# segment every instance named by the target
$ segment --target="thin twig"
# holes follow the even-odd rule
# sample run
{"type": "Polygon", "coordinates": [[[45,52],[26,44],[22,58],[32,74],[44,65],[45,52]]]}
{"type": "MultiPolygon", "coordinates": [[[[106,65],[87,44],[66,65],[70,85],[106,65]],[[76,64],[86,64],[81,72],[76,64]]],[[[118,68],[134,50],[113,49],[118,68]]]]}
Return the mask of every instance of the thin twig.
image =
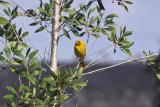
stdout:
{"type": "MultiPolygon", "coordinates": [[[[106,50],[107,49],[109,48],[107,47],[108,48],[104,48],[90,54],[85,57],[85,58],[89,58],[88,57],[98,53],[106,50]]],[[[60,67],[56,67],[58,68],[54,70],[56,70],[60,68],[68,65],[78,60],[78,58],[76,58],[73,62],[64,64],[59,66],[60,67]]],[[[51,67],[47,64],[47,65],[49,68],[51,67]]],[[[75,66],[74,70],[76,68],[75,66]]],[[[47,63],[47,62],[46,61],[46,63],[47,63]]]]}
{"type": "MultiPolygon", "coordinates": [[[[94,55],[103,51],[107,50],[108,48],[109,47],[105,48],[104,48],[92,53],[87,55],[87,57],[94,55]]],[[[111,46],[111,45],[110,44],[110,46],[111,46]]]]}
{"type": "MultiPolygon", "coordinates": [[[[58,36],[58,40],[56,41],[59,41],[60,37],[64,36],[66,34],[64,33],[58,36]]],[[[67,31],[68,33],[72,31],[73,30],[69,30],[67,31]]]]}
{"type": "Polygon", "coordinates": [[[100,64],[108,62],[119,61],[127,61],[123,59],[124,60],[111,60],[103,59],[103,60],[92,64],[87,68],[94,66],[98,64],[100,64]]]}
{"type": "Polygon", "coordinates": [[[160,54],[158,53],[156,54],[150,55],[137,58],[129,60],[122,62],[121,62],[117,64],[105,67],[94,70],[86,73],[82,74],[84,76],[92,74],[99,72],[101,72],[107,69],[113,68],[127,63],[140,60],[153,56],[156,56],[160,54]]]}
{"type": "Polygon", "coordinates": [[[112,50],[112,47],[108,47],[111,49],[109,49],[101,55],[96,58],[87,65],[86,65],[85,69],[90,65],[92,64],[98,59],[102,57],[112,50]]]}
{"type": "Polygon", "coordinates": [[[89,55],[92,50],[97,40],[97,37],[91,45],[89,49],[88,48],[89,53],[89,55]]]}
{"type": "Polygon", "coordinates": [[[89,68],[98,64],[100,64],[113,61],[114,60],[112,60],[102,59],[104,60],[94,63],[87,67],[85,67],[85,69],[89,68]]]}

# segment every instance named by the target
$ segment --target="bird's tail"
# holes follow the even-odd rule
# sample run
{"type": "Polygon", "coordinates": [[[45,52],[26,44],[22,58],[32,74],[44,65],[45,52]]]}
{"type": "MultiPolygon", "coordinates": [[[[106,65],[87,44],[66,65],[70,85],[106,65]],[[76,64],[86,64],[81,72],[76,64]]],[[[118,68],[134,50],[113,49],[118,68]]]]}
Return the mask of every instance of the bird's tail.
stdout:
{"type": "Polygon", "coordinates": [[[84,58],[80,58],[79,61],[79,68],[83,67],[84,69],[85,67],[85,65],[84,58]]]}

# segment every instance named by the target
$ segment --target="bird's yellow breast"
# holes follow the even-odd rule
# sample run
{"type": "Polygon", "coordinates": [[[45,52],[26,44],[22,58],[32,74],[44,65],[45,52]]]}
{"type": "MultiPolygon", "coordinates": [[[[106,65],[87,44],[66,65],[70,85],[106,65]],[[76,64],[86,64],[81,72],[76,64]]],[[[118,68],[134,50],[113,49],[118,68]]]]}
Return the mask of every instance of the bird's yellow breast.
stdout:
{"type": "Polygon", "coordinates": [[[81,40],[77,40],[79,41],[76,41],[74,48],[75,54],[77,57],[82,58],[86,56],[86,47],[85,43],[81,40]]]}

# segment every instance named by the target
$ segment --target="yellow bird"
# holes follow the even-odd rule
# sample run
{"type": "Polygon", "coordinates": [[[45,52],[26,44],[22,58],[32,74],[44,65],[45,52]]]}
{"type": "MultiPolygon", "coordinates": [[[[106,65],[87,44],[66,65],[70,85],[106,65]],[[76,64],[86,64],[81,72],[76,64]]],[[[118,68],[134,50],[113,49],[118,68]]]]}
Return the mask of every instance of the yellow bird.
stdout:
{"type": "Polygon", "coordinates": [[[86,47],[85,43],[81,40],[77,40],[75,43],[74,50],[75,54],[79,59],[80,63],[79,67],[83,67],[84,69],[85,66],[84,59],[86,55],[86,47]]]}

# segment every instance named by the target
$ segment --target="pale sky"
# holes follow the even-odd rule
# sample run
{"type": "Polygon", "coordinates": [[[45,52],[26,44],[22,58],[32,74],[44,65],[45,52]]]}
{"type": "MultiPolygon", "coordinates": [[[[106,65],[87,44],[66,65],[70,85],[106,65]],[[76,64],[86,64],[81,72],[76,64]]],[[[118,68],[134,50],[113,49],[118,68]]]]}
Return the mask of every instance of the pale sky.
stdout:
{"type": "MultiPolygon", "coordinates": [[[[128,13],[123,9],[112,4],[111,5],[111,0],[102,0],[106,9],[106,14],[108,14],[112,12],[119,14],[120,17],[117,21],[119,25],[126,25],[129,30],[133,31],[133,34],[129,39],[135,43],[131,49],[131,52],[132,50],[134,56],[141,55],[143,50],[147,51],[150,50],[156,53],[160,48],[159,44],[160,40],[160,12],[159,13],[160,8],[159,3],[160,5],[160,0],[131,0],[135,3],[133,5],[129,6],[129,13],[128,13]]],[[[24,26],[27,30],[31,31],[30,36],[30,42],[34,47],[39,49],[40,50],[40,54],[43,55],[44,53],[45,47],[48,46],[49,39],[50,37],[48,33],[46,32],[35,34],[34,32],[33,34],[34,28],[29,27],[25,26],[31,21],[26,18],[21,19],[20,21],[20,18],[15,21],[24,26]]],[[[78,39],[80,39],[79,38],[72,38],[74,39],[70,40],[67,38],[63,37],[59,43],[58,54],[58,60],[61,61],[70,60],[74,58],[75,58],[74,51],[73,52],[74,41],[78,39]]],[[[86,48],[90,51],[86,53],[92,53],[103,48],[107,47],[113,43],[107,41],[107,39],[103,36],[104,37],[98,39],[93,49],[89,50],[89,46],[86,48]]],[[[36,8],[36,4],[37,0],[13,0],[16,2],[20,5],[25,9],[28,9],[32,7],[36,8]]],[[[129,57],[121,51],[116,51],[118,52],[114,55],[112,50],[111,52],[107,54],[108,55],[103,57],[103,58],[108,59],[125,59],[129,57]]],[[[89,45],[91,45],[94,39],[90,39],[89,45]]],[[[96,54],[96,55],[92,57],[96,57],[101,54],[96,54]]],[[[83,1],[84,2],[83,0],[78,0],[79,2],[83,1]]],[[[81,39],[86,40],[85,38],[80,38],[81,39]]]]}

